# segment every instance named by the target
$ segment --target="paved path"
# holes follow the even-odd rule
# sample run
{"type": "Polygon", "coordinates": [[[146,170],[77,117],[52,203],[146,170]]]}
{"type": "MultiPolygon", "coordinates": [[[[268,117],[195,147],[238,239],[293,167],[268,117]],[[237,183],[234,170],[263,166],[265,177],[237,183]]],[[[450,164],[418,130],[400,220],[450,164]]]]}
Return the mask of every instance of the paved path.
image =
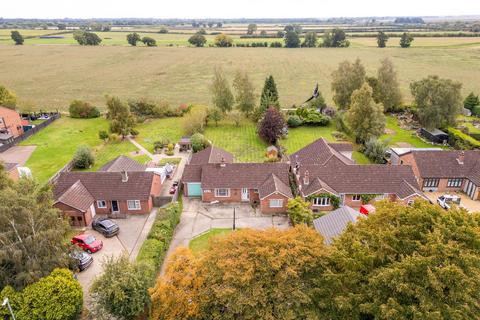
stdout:
{"type": "Polygon", "coordinates": [[[21,166],[24,166],[27,161],[36,148],[36,146],[15,146],[10,148],[2,153],[0,153],[0,160],[10,163],[17,163],[21,166]]]}
{"type": "Polygon", "coordinates": [[[131,137],[127,137],[127,139],[139,149],[145,154],[149,156],[153,161],[154,159],[154,155],[145,148],[140,144],[132,138],[131,137]]]}

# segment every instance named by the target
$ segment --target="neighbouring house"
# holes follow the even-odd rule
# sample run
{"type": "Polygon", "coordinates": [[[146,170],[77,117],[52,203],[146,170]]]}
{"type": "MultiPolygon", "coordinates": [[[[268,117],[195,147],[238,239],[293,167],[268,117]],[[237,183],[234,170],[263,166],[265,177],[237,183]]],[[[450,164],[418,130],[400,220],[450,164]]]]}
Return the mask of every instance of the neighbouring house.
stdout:
{"type": "Polygon", "coordinates": [[[23,134],[22,118],[19,113],[14,110],[4,107],[0,106],[0,143],[9,143],[15,138],[23,134]]]}
{"type": "Polygon", "coordinates": [[[348,206],[344,206],[313,220],[313,225],[316,231],[323,236],[325,244],[330,245],[334,239],[342,234],[349,224],[355,224],[358,219],[365,217],[357,211],[348,206]]]}
{"type": "Polygon", "coordinates": [[[357,165],[345,155],[347,148],[343,143],[340,149],[337,144],[330,144],[323,139],[320,139],[291,155],[290,159],[296,179],[300,195],[305,199],[311,202],[313,212],[330,211],[345,205],[356,208],[366,203],[378,200],[387,199],[394,201],[399,201],[409,204],[417,198],[427,199],[419,189],[413,170],[410,166],[372,165],[357,165]]]}
{"type": "Polygon", "coordinates": [[[122,156],[113,160],[96,172],[69,172],[61,173],[54,186],[53,191],[55,200],[54,206],[62,211],[65,216],[69,217],[72,226],[89,226],[96,214],[120,215],[127,214],[147,214],[153,209],[153,197],[160,195],[162,183],[160,175],[153,172],[146,172],[146,167],[127,157],[122,156]]]}
{"type": "Polygon", "coordinates": [[[389,162],[393,165],[399,165],[403,164],[403,162],[401,158],[402,156],[409,153],[413,151],[441,151],[444,149],[438,148],[401,148],[393,147],[389,149],[390,156],[390,160],[389,162]]]}
{"type": "Polygon", "coordinates": [[[432,142],[439,144],[447,144],[449,138],[448,134],[438,129],[431,129],[429,130],[425,128],[421,128],[420,131],[420,135],[432,142]]]}
{"type": "Polygon", "coordinates": [[[464,151],[422,151],[414,150],[404,154],[400,158],[403,164],[411,166],[419,185],[423,191],[430,192],[437,192],[464,191],[472,200],[480,200],[480,151],[476,150],[464,151]]]}
{"type": "Polygon", "coordinates": [[[285,213],[288,200],[293,197],[290,186],[289,175],[289,165],[285,163],[233,163],[233,155],[221,149],[214,147],[210,147],[192,155],[190,162],[185,168],[182,179],[184,195],[188,197],[199,197],[205,202],[236,203],[244,202],[258,204],[262,213],[285,213]]]}

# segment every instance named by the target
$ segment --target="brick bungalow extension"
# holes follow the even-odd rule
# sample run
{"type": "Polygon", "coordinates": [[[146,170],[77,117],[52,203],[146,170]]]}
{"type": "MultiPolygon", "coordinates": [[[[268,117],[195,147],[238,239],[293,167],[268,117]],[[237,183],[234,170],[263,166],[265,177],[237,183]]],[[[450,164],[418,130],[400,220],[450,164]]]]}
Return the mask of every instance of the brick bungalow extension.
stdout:
{"type": "Polygon", "coordinates": [[[480,200],[480,150],[464,151],[439,151],[431,150],[425,151],[417,150],[413,150],[400,156],[401,163],[412,166],[414,172],[417,180],[423,191],[441,192],[460,191],[464,191],[472,200],[480,200]]]}
{"type": "Polygon", "coordinates": [[[146,167],[127,157],[122,156],[115,159],[96,172],[67,172],[60,175],[53,189],[55,201],[54,206],[62,211],[64,215],[69,217],[72,226],[89,226],[96,214],[142,214],[149,213],[153,207],[153,201],[152,197],[160,195],[162,183],[160,175],[153,172],[146,172],[146,167]]]}
{"type": "Polygon", "coordinates": [[[182,179],[184,190],[184,195],[190,197],[199,197],[205,202],[212,202],[233,203],[248,202],[254,204],[259,204],[262,213],[280,213],[285,212],[288,199],[293,197],[289,183],[289,165],[285,163],[233,163],[233,155],[221,149],[214,147],[209,147],[193,155],[189,163],[185,168],[182,179]]]}
{"type": "Polygon", "coordinates": [[[352,144],[329,144],[324,139],[320,139],[291,155],[290,159],[301,196],[311,202],[313,211],[329,211],[334,209],[332,202],[333,197],[339,198],[339,206],[361,207],[362,203],[362,195],[371,197],[375,200],[388,199],[392,201],[401,201],[407,204],[419,197],[426,199],[419,188],[413,172],[411,166],[369,165],[357,165],[349,156],[352,152],[352,144]]]}

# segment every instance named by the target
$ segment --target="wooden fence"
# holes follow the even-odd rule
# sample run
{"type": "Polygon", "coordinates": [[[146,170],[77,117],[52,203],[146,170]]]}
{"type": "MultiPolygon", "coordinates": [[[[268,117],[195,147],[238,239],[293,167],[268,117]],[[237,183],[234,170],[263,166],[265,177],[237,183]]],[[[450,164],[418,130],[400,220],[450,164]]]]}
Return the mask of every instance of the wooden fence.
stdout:
{"type": "Polygon", "coordinates": [[[15,138],[9,142],[4,144],[0,146],[0,153],[5,151],[23,141],[49,125],[54,121],[60,118],[61,117],[60,113],[53,113],[48,120],[45,121],[37,125],[23,134],[15,138]]]}
{"type": "Polygon", "coordinates": [[[74,160],[70,161],[63,167],[52,176],[48,181],[48,183],[53,185],[54,184],[56,183],[61,173],[68,172],[70,172],[73,168],[74,164],[73,161],[74,160]]]}

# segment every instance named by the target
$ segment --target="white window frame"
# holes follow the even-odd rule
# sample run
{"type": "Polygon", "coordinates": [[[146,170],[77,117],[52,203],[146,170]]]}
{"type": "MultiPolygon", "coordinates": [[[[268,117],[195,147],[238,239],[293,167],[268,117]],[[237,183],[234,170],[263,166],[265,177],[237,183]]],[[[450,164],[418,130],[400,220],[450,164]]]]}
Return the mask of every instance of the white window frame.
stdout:
{"type": "Polygon", "coordinates": [[[331,202],[329,197],[316,197],[318,198],[313,198],[313,204],[314,206],[325,207],[330,206],[331,202]]]}
{"type": "Polygon", "coordinates": [[[423,182],[423,187],[426,188],[437,188],[439,185],[440,178],[426,178],[423,182]]]}
{"type": "Polygon", "coordinates": [[[106,208],[107,208],[107,204],[106,200],[97,200],[97,208],[101,209],[106,208]]]}
{"type": "Polygon", "coordinates": [[[361,195],[359,194],[356,194],[352,195],[352,201],[361,201],[361,195]]]}
{"type": "Polygon", "coordinates": [[[225,197],[230,197],[230,189],[228,188],[216,188],[215,191],[215,197],[222,197],[227,198],[225,197]],[[219,192],[220,190],[225,191],[227,192],[224,194],[220,194],[219,192]]]}
{"type": "Polygon", "coordinates": [[[127,206],[128,210],[141,210],[141,204],[140,200],[127,200],[127,206]],[[133,201],[133,206],[131,206],[131,205],[133,201]]]}
{"type": "Polygon", "coordinates": [[[447,187],[452,188],[460,188],[462,186],[463,182],[463,178],[449,178],[447,181],[447,187]]]}
{"type": "Polygon", "coordinates": [[[283,206],[283,204],[284,200],[282,199],[270,199],[269,202],[269,207],[272,208],[282,208],[283,206]],[[274,203],[276,204],[273,204],[274,203]]]}

